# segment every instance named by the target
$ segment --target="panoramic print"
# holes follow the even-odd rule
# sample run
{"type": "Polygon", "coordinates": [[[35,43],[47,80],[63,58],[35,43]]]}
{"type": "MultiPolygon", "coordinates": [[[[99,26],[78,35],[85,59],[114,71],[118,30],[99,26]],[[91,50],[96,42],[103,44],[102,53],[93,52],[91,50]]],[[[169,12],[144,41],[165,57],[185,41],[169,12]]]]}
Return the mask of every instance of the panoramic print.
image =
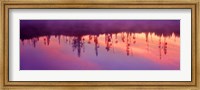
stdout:
{"type": "Polygon", "coordinates": [[[20,70],[180,70],[180,20],[20,20],[20,70]]]}

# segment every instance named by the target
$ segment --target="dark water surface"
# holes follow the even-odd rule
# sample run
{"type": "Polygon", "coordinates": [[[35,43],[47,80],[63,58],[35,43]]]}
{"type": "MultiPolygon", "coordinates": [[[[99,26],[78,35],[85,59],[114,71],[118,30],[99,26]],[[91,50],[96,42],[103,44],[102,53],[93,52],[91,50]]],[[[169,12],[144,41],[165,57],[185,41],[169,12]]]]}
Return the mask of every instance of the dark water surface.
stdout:
{"type": "Polygon", "coordinates": [[[20,23],[20,70],[180,70],[180,20],[21,20],[20,23]]]}

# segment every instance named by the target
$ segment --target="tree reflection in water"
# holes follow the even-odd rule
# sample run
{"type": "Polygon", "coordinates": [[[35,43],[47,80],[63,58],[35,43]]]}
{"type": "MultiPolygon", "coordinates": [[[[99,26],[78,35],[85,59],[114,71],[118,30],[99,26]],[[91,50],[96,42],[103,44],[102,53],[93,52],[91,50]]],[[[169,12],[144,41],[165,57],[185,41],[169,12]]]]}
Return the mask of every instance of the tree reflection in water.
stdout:
{"type": "MultiPolygon", "coordinates": [[[[73,52],[77,52],[77,56],[80,57],[82,52],[83,54],[85,51],[85,44],[94,44],[95,55],[98,56],[99,53],[98,50],[99,47],[105,47],[106,51],[111,52],[112,52],[111,49],[112,49],[114,53],[114,46],[118,44],[121,44],[121,47],[126,47],[125,51],[127,56],[132,55],[133,55],[133,53],[134,45],[137,43],[137,35],[140,36],[143,34],[145,35],[144,39],[138,39],[139,40],[143,40],[145,41],[145,45],[144,50],[146,46],[146,51],[149,52],[150,45],[149,44],[149,43],[153,43],[155,44],[153,39],[158,37],[158,41],[157,46],[159,50],[159,58],[162,59],[162,54],[165,55],[167,54],[167,50],[169,38],[173,38],[174,41],[172,42],[176,42],[176,38],[178,37],[179,39],[179,36],[176,36],[173,32],[172,34],[167,36],[159,35],[155,35],[155,33],[148,33],[150,32],[140,33],[122,32],[120,33],[109,33],[97,35],[89,35],[71,36],[59,35],[55,35],[55,37],[56,38],[57,38],[59,45],[61,41],[60,39],[62,38],[60,37],[65,38],[65,42],[70,44],[73,52]],[[103,44],[99,44],[99,37],[100,35],[103,39],[104,37],[104,46],[103,44]],[[149,36],[151,40],[150,42],[149,40],[149,36]],[[87,42],[86,40],[87,37],[87,42]],[[163,42],[162,40],[163,37],[163,42]],[[119,37],[120,35],[120,39],[119,37]],[[123,46],[124,45],[126,46],[123,46]]],[[[32,43],[33,47],[36,47],[37,42],[42,39],[38,39],[41,38],[44,40],[44,45],[48,46],[49,44],[50,46],[51,38],[53,35],[48,35],[46,36],[36,37],[29,39],[25,39],[21,40],[23,45],[24,45],[24,41],[27,41],[32,43]]],[[[154,53],[156,52],[152,52],[150,53],[154,53]]],[[[102,38],[101,41],[102,43],[102,38]]],[[[87,48],[90,49],[92,48],[87,48]]],[[[141,44],[143,44],[142,42],[141,44]]]]}
{"type": "Polygon", "coordinates": [[[180,20],[20,20],[20,70],[180,70],[180,20]]]}

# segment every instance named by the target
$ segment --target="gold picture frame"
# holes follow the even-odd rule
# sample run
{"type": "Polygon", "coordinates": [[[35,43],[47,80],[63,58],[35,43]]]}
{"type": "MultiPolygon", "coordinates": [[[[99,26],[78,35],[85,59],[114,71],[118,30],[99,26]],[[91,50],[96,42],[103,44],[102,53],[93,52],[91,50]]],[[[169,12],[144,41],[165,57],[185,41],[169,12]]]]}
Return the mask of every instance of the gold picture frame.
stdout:
{"type": "Polygon", "coordinates": [[[1,44],[0,42],[1,50],[1,54],[2,56],[0,60],[0,64],[1,68],[0,72],[1,78],[0,76],[1,81],[0,82],[2,89],[10,90],[15,89],[25,88],[30,89],[32,88],[40,90],[43,89],[48,89],[52,88],[64,90],[69,89],[95,89],[93,88],[102,89],[130,89],[128,88],[137,89],[178,89],[183,90],[187,89],[196,90],[200,89],[199,86],[200,83],[199,76],[200,67],[197,65],[200,64],[198,52],[199,52],[199,41],[198,43],[199,37],[199,5],[200,1],[196,0],[186,1],[161,1],[163,2],[157,1],[130,1],[132,2],[126,1],[116,1],[112,0],[108,1],[75,1],[40,1],[8,1],[4,0],[6,1],[1,1],[1,27],[2,25],[0,37],[1,35],[1,44]],[[115,81],[109,82],[104,81],[102,82],[51,82],[31,82],[27,81],[23,82],[17,81],[10,81],[8,80],[9,70],[8,72],[9,60],[8,61],[9,55],[8,56],[9,45],[8,40],[9,34],[9,9],[16,9],[14,8],[23,9],[32,9],[30,8],[38,9],[55,8],[59,9],[64,8],[104,8],[113,8],[119,8],[126,9],[131,8],[152,9],[182,9],[186,8],[192,10],[192,18],[191,16],[192,22],[192,76],[192,80],[191,82],[179,81],[172,81],[174,82],[168,81],[163,82],[153,81],[147,81],[149,82],[142,81],[132,82],[128,81],[124,82],[119,82],[115,81]]]}

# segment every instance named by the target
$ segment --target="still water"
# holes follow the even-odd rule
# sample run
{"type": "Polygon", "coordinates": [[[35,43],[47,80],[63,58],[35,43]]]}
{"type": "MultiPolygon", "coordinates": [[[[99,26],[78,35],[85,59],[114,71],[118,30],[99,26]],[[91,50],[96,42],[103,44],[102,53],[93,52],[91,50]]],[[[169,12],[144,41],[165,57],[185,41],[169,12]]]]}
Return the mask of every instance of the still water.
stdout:
{"type": "Polygon", "coordinates": [[[20,70],[180,70],[180,36],[173,32],[165,35],[161,33],[144,31],[137,32],[123,31],[118,31],[116,32],[111,32],[95,34],[75,34],[71,35],[61,34],[55,34],[37,35],[31,38],[27,38],[21,37],[20,44],[20,70]]]}

